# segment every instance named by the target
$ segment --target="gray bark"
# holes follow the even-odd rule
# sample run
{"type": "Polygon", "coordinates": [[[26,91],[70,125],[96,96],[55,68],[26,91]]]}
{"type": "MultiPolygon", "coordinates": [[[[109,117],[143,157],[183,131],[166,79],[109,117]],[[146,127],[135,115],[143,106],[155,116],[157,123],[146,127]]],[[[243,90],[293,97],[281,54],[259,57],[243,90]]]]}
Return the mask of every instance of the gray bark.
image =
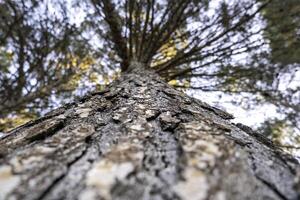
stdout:
{"type": "Polygon", "coordinates": [[[267,139],[254,132],[248,127],[231,123],[232,115],[187,96],[169,86],[155,74],[140,67],[124,74],[104,91],[88,95],[83,98],[55,110],[40,119],[28,123],[12,131],[0,140],[0,199],[20,199],[24,200],[39,199],[77,199],[81,200],[98,199],[184,199],[188,200],[259,199],[300,199],[299,175],[300,169],[297,161],[277,148],[267,139]]]}

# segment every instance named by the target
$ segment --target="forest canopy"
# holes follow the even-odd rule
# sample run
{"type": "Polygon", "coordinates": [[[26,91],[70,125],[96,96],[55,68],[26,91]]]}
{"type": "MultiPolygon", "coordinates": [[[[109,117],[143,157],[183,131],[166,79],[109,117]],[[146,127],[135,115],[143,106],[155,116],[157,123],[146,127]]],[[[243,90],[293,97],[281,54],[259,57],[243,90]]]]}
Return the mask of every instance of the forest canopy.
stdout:
{"type": "Polygon", "coordinates": [[[219,92],[228,95],[240,95],[241,101],[231,102],[249,109],[262,104],[274,105],[280,114],[280,118],[270,118],[258,128],[261,132],[271,137],[280,145],[300,144],[300,82],[300,0],[180,0],[176,1],[164,0],[49,0],[2,0],[0,6],[0,131],[4,132],[27,121],[38,117],[50,110],[90,91],[100,90],[122,73],[127,71],[132,61],[141,62],[156,72],[165,80],[178,89],[185,91],[219,92]]]}

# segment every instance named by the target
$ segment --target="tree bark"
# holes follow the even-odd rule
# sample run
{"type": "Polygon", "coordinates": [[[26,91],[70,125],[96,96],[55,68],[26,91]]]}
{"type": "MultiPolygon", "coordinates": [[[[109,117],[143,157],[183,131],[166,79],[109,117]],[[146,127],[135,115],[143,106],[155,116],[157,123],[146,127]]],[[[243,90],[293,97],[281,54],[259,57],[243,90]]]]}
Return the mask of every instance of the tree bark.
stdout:
{"type": "Polygon", "coordinates": [[[55,110],[40,119],[28,123],[12,131],[0,140],[0,199],[20,199],[24,200],[41,199],[77,199],[81,200],[100,199],[184,199],[188,200],[259,199],[300,199],[299,175],[300,169],[297,161],[274,146],[269,140],[254,132],[248,127],[231,123],[232,115],[187,96],[168,85],[153,72],[138,67],[124,74],[104,91],[88,95],[83,98],[55,110]]]}

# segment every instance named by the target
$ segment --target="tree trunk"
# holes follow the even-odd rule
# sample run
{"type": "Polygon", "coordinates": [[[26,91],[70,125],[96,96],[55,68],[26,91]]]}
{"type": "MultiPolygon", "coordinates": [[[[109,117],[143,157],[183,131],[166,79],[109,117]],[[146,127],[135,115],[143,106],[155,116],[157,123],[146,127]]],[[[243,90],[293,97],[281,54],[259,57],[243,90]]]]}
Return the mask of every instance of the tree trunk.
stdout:
{"type": "Polygon", "coordinates": [[[107,90],[89,95],[75,102],[54,110],[46,116],[17,128],[0,140],[0,199],[20,199],[24,200],[41,199],[77,199],[81,200],[100,199],[171,199],[201,200],[266,199],[299,199],[299,165],[295,160],[273,146],[271,142],[245,126],[232,124],[229,120],[232,116],[229,114],[190,97],[172,88],[155,74],[140,67],[122,75],[120,79],[111,84],[107,90]]]}

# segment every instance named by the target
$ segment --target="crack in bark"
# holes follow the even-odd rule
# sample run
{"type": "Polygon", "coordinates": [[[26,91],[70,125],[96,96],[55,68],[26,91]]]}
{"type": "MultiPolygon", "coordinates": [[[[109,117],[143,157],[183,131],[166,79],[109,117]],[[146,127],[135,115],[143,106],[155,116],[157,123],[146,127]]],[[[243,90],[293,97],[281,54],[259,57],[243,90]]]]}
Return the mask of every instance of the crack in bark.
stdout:
{"type": "Polygon", "coordinates": [[[284,196],[286,195],[284,195],[279,191],[278,190],[275,185],[272,184],[262,178],[257,175],[254,176],[259,180],[271,190],[277,194],[282,200],[287,200],[289,199],[284,196]]]}
{"type": "Polygon", "coordinates": [[[53,135],[62,129],[66,126],[65,122],[67,121],[63,120],[61,121],[56,125],[54,127],[50,127],[50,128],[46,130],[41,132],[38,134],[28,138],[26,138],[26,144],[29,144],[39,140],[42,140],[52,136],[53,135]]]}
{"type": "Polygon", "coordinates": [[[45,198],[57,184],[63,180],[68,174],[69,170],[71,167],[72,166],[82,158],[85,156],[88,151],[88,149],[90,145],[92,142],[92,136],[87,136],[89,137],[85,138],[85,147],[81,154],[79,155],[77,156],[79,157],[74,158],[74,160],[68,163],[67,163],[66,167],[66,171],[60,176],[54,180],[50,186],[45,190],[44,191],[37,199],[41,200],[45,198]]]}
{"type": "MultiPolygon", "coordinates": [[[[5,138],[0,139],[0,144],[3,144],[0,148],[0,158],[4,158],[9,152],[12,152],[19,147],[23,147],[32,143],[40,140],[40,141],[52,136],[53,135],[65,127],[66,120],[57,119],[59,120],[54,120],[54,125],[52,125],[52,126],[47,123],[40,127],[29,126],[28,128],[32,128],[32,130],[29,130],[26,135],[22,136],[23,138],[19,139],[14,137],[18,137],[22,133],[18,131],[11,135],[9,135],[5,138]],[[12,143],[11,141],[15,141],[13,140],[17,140],[16,141],[12,143]],[[33,133],[37,131],[37,134],[33,133]],[[29,134],[33,134],[32,136],[29,134]]],[[[43,121],[39,123],[45,123],[47,121],[43,121]]],[[[35,126],[36,126],[40,125],[36,122],[35,126]]]]}
{"type": "Polygon", "coordinates": [[[250,152],[248,152],[249,156],[249,158],[251,161],[251,168],[253,171],[255,178],[265,185],[271,190],[275,193],[283,200],[287,200],[289,199],[285,197],[285,195],[280,192],[276,187],[276,186],[264,179],[257,174],[257,167],[255,163],[255,158],[254,158],[252,153],[250,152]]]}

